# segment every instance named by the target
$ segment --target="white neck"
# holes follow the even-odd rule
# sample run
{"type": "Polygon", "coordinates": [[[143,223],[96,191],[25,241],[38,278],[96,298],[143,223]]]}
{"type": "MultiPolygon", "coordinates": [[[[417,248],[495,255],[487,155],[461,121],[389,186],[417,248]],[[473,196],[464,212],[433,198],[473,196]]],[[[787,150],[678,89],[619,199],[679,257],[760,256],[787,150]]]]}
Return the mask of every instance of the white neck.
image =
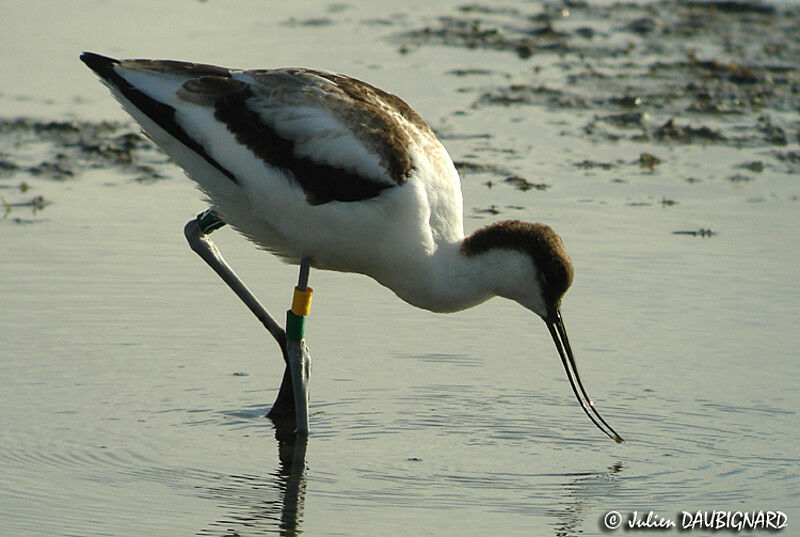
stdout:
{"type": "Polygon", "coordinates": [[[401,266],[386,267],[373,277],[382,284],[391,289],[403,300],[417,307],[440,313],[460,311],[479,304],[495,296],[501,296],[519,300],[520,286],[536,279],[530,258],[514,250],[497,249],[473,256],[466,256],[460,251],[463,239],[456,242],[440,244],[432,254],[406,257],[401,266]]]}

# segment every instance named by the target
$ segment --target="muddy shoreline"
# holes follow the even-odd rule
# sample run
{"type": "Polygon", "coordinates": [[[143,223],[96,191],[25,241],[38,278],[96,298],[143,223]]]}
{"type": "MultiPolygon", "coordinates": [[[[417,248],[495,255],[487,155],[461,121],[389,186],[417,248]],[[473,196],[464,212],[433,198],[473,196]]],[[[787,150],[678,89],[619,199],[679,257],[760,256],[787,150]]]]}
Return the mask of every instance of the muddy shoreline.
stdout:
{"type": "MultiPolygon", "coordinates": [[[[800,7],[779,7],[759,2],[708,1],[679,2],[668,0],[645,5],[626,3],[597,6],[578,1],[516,7],[498,7],[490,3],[466,3],[423,26],[390,33],[387,38],[397,44],[399,54],[422,54],[432,46],[515,55],[522,60],[519,71],[499,74],[492,69],[445,67],[442,76],[455,77],[465,83],[458,91],[472,96],[470,110],[449,112],[454,117],[495,109],[547,110],[581,122],[580,128],[566,130],[561,134],[605,144],[629,143],[663,146],[712,145],[743,149],[741,161],[731,163],[728,175],[731,182],[749,181],[765,171],[800,174],[800,59],[800,43],[795,32],[800,25],[800,7]]],[[[21,118],[0,118],[0,185],[7,219],[18,222],[35,222],[50,200],[45,182],[76,180],[86,169],[111,167],[136,181],[147,183],[162,179],[166,159],[131,123],[21,118]]],[[[549,185],[489,160],[453,154],[462,175],[479,173],[488,187],[500,183],[521,190],[546,190],[549,185]]],[[[597,159],[582,159],[573,163],[580,168],[612,173],[621,164],[597,159]]],[[[642,169],[652,170],[665,158],[642,148],[642,169]]],[[[443,133],[444,141],[460,135],[443,133]]]]}

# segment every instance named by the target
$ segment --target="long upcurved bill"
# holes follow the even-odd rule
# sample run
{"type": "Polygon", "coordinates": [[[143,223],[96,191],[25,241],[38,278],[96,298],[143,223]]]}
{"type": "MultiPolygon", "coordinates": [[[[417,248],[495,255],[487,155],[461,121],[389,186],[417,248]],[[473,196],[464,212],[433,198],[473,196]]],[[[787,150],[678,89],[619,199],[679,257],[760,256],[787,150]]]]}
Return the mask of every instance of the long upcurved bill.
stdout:
{"type": "Polygon", "coordinates": [[[556,310],[555,314],[545,321],[558,351],[572,389],[583,410],[596,426],[608,436],[619,444],[624,441],[605,420],[601,417],[587,393],[580,379],[572,350],[569,342],[560,311],[556,310]]]}

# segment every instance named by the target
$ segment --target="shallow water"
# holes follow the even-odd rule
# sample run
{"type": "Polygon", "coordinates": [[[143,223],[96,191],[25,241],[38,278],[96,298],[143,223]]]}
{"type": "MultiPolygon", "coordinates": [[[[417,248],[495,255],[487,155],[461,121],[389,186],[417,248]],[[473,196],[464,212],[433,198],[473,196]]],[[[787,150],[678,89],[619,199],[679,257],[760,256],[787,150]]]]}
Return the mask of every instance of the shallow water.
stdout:
{"type": "MultiPolygon", "coordinates": [[[[122,56],[178,58],[241,66],[306,65],[346,72],[400,94],[430,121],[462,168],[468,232],[495,219],[516,218],[548,222],[562,235],[578,271],[562,309],[584,380],[604,416],[628,442],[617,446],[595,429],[574,401],[543,323],[514,304],[498,299],[464,313],[442,316],[410,308],[374,282],[359,276],[311,272],[315,306],[307,331],[313,357],[311,439],[293,450],[265,418],[283,370],[278,349],[245,309],[185,245],[181,226],[204,206],[189,181],[147,146],[134,150],[134,164],[111,164],[39,131],[0,135],[0,156],[18,167],[0,175],[3,199],[16,205],[43,195],[45,207],[11,206],[0,226],[0,536],[257,535],[306,533],[310,535],[603,535],[600,521],[607,511],[655,511],[672,519],[681,511],[774,509],[788,514],[790,536],[800,516],[798,418],[800,260],[797,110],[777,104],[730,115],[685,113],[684,96],[645,105],[644,127],[617,126],[611,135],[597,118],[618,112],[607,97],[623,95],[614,84],[587,85],[567,75],[602,68],[624,79],[652,60],[645,51],[615,65],[571,51],[538,49],[527,59],[512,51],[410,38],[425,27],[456,28],[438,17],[484,17],[509,37],[539,5],[508,1],[506,12],[484,14],[461,3],[399,3],[377,15],[366,3],[276,5],[187,2],[171,4],[85,1],[46,6],[51,17],[40,18],[37,3],[0,2],[4,15],[2,66],[18,76],[0,79],[0,114],[6,119],[121,121],[112,136],[135,131],[110,97],[76,58],[81,49],[122,56]],[[560,90],[559,100],[486,105],[481,98],[516,85],[560,90]],[[708,126],[725,134],[725,141],[659,139],[654,133],[672,116],[679,125],[708,126]],[[786,134],[786,145],[759,136],[758,117],[765,114],[786,134]],[[72,175],[26,171],[42,162],[58,162],[58,152],[72,175]],[[638,164],[645,151],[662,160],[652,170],[638,164]],[[521,190],[509,175],[548,187],[521,190]],[[712,229],[710,237],[674,233],[712,229]]],[[[242,276],[276,315],[287,305],[297,271],[255,250],[227,228],[213,238],[242,276]]],[[[619,9],[607,15],[574,11],[581,24],[608,29],[607,42],[640,39],[618,30],[641,13],[619,9]]],[[[735,62],[737,52],[717,48],[715,37],[701,37],[703,59],[735,62]]]]}

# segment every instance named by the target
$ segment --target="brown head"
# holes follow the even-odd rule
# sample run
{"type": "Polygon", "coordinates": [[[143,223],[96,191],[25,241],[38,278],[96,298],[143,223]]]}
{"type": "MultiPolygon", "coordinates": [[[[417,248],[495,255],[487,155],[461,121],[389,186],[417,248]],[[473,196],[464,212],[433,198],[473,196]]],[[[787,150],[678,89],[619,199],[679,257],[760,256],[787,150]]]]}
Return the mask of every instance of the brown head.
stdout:
{"type": "Polygon", "coordinates": [[[514,296],[506,296],[519,302],[545,319],[552,317],[558,311],[562,298],[573,281],[574,271],[572,262],[559,236],[548,225],[510,220],[495,223],[478,230],[464,240],[461,248],[463,253],[470,257],[496,249],[517,251],[530,259],[536,280],[536,293],[540,296],[518,299],[514,296]]]}

